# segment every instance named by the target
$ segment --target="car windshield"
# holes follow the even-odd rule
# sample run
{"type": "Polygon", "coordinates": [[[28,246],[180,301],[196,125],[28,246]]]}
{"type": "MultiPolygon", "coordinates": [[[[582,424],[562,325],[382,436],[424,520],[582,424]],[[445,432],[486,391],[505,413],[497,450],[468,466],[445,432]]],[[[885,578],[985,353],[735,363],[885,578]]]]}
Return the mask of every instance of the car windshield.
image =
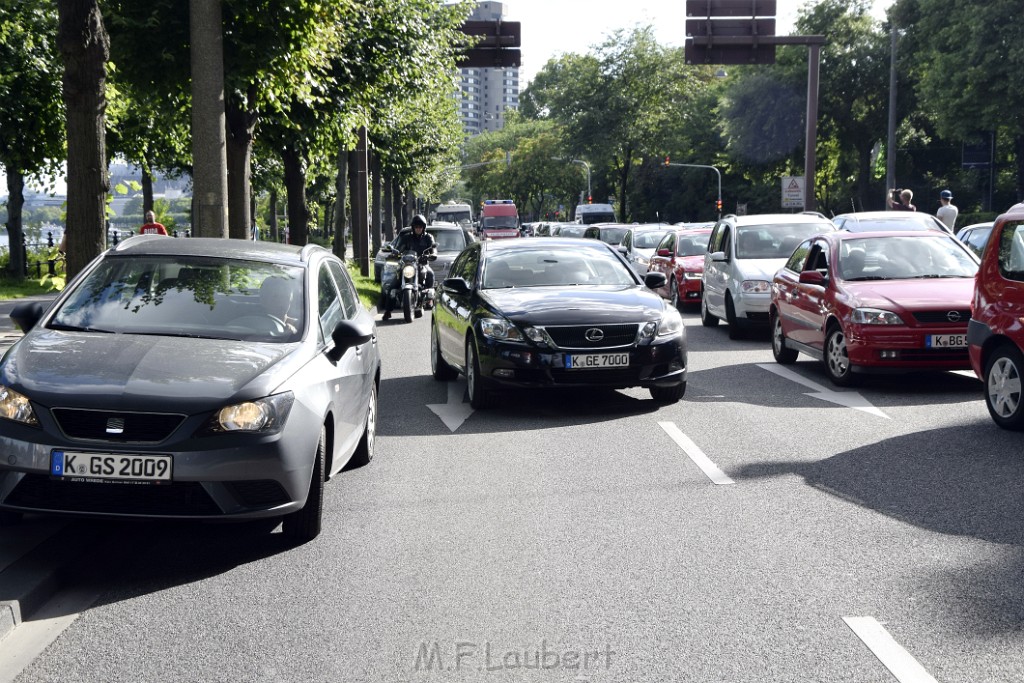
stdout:
{"type": "Polygon", "coordinates": [[[442,230],[432,231],[428,230],[434,237],[438,253],[460,252],[465,248],[466,244],[464,233],[460,230],[442,230]]]}
{"type": "Polygon", "coordinates": [[[582,237],[586,230],[586,226],[572,224],[570,225],[562,226],[558,234],[559,237],[582,237]]]}
{"type": "Polygon", "coordinates": [[[736,245],[736,257],[740,259],[787,259],[801,242],[814,235],[832,231],[834,227],[829,223],[805,223],[757,225],[739,227],[736,245]]]}
{"type": "Polygon", "coordinates": [[[539,248],[501,250],[485,259],[482,289],[521,287],[599,285],[622,286],[637,284],[631,272],[615,255],[603,249],[588,249],[583,253],[578,249],[560,247],[552,248],[539,248]]]}
{"type": "Polygon", "coordinates": [[[939,226],[931,221],[931,216],[922,217],[911,214],[904,217],[893,217],[861,219],[854,217],[848,218],[843,225],[844,229],[856,232],[905,231],[942,230],[939,226]]]}
{"type": "Polygon", "coordinates": [[[979,266],[954,238],[938,234],[933,238],[920,238],[892,236],[851,240],[844,240],[839,252],[839,276],[846,281],[951,278],[974,278],[979,266]]]}
{"type": "Polygon", "coordinates": [[[677,242],[677,255],[682,256],[696,256],[706,254],[710,234],[704,234],[702,235],[679,235],[677,242]]]}
{"type": "Polygon", "coordinates": [[[518,228],[518,219],[514,216],[490,216],[483,219],[483,228],[486,229],[511,228],[518,228]]]}
{"type": "Polygon", "coordinates": [[[635,232],[633,243],[634,248],[641,249],[654,249],[661,241],[667,231],[653,231],[635,232]]]}
{"type": "Polygon", "coordinates": [[[467,222],[471,222],[471,215],[469,209],[458,211],[438,210],[436,214],[436,220],[441,221],[446,221],[456,223],[467,222]]]}
{"type": "Polygon", "coordinates": [[[600,230],[599,239],[608,244],[615,246],[621,244],[623,238],[628,229],[626,228],[605,228],[600,230]]]}
{"type": "Polygon", "coordinates": [[[262,262],[174,256],[112,257],[106,258],[77,285],[49,323],[51,329],[96,331],[119,334],[138,334],[276,342],[292,342],[300,339],[304,324],[303,269],[262,262]]]}

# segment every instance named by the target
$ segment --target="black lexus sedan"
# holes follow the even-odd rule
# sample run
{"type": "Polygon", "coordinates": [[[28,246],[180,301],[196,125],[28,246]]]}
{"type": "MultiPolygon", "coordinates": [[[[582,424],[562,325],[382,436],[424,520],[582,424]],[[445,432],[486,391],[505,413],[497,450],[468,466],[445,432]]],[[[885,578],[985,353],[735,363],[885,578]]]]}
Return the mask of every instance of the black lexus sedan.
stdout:
{"type": "Polygon", "coordinates": [[[639,386],[648,388],[655,402],[674,403],[684,395],[686,386],[686,335],[681,315],[650,288],[665,286],[665,274],[651,272],[643,282],[612,247],[598,240],[552,238],[543,240],[497,240],[473,244],[458,256],[440,290],[431,328],[431,365],[434,378],[445,381],[462,372],[467,378],[471,406],[478,409],[495,405],[501,388],[588,387],[626,388],[639,386]]]}

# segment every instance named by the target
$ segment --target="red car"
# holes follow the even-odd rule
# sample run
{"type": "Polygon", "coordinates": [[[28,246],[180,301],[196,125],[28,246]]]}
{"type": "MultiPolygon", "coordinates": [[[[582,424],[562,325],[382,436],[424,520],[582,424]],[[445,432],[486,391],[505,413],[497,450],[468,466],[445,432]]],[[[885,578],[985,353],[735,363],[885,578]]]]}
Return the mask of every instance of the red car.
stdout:
{"type": "Polygon", "coordinates": [[[802,243],[773,278],[770,311],[773,355],[780,364],[792,364],[801,352],[823,361],[832,382],[843,387],[854,384],[862,373],[969,369],[966,337],[978,258],[953,236],[940,231],[851,233],[840,231],[816,236],[802,243]]]}
{"type": "Polygon", "coordinates": [[[687,304],[700,304],[701,281],[708,241],[712,230],[710,226],[705,228],[683,228],[669,232],[658,245],[649,263],[648,272],[663,272],[667,280],[666,286],[656,290],[676,307],[687,304]]]}
{"type": "Polygon", "coordinates": [[[997,425],[1005,429],[1024,430],[1024,403],[1022,399],[1022,377],[1024,373],[1024,203],[1016,205],[997,219],[983,253],[978,274],[967,337],[970,361],[974,371],[985,384],[985,398],[990,415],[997,425]]]}

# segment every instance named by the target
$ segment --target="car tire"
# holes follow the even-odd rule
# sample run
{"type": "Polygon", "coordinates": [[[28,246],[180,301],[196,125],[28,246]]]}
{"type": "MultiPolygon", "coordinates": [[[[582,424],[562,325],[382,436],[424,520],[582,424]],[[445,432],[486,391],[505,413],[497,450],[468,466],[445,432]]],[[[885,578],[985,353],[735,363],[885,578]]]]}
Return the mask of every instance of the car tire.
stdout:
{"type": "Polygon", "coordinates": [[[784,365],[790,365],[795,363],[799,354],[796,350],[785,347],[785,335],[777,312],[773,311],[770,315],[772,336],[772,352],[777,363],[784,365]]]}
{"type": "Polygon", "coordinates": [[[494,405],[495,399],[493,391],[481,375],[478,353],[476,347],[475,341],[469,338],[466,345],[466,374],[468,391],[471,407],[475,409],[485,409],[494,405]]]}
{"type": "Polygon", "coordinates": [[[857,385],[858,379],[852,369],[848,355],[845,334],[840,325],[834,324],[828,328],[826,336],[824,354],[824,361],[828,375],[833,384],[844,387],[857,385]]]}
{"type": "Polygon", "coordinates": [[[454,379],[457,373],[443,358],[440,348],[437,327],[437,323],[431,325],[430,351],[431,357],[431,369],[434,379],[438,381],[448,381],[454,379]]]}
{"type": "Polygon", "coordinates": [[[290,539],[300,544],[311,541],[319,535],[322,527],[322,510],[325,479],[325,463],[326,429],[321,427],[320,437],[316,449],[313,465],[309,490],[305,504],[301,509],[284,517],[282,527],[283,534],[290,539]]]}
{"type": "Polygon", "coordinates": [[[665,387],[654,386],[649,389],[652,398],[656,403],[667,405],[673,404],[682,399],[685,394],[687,383],[682,382],[677,385],[665,387]]]}
{"type": "Polygon", "coordinates": [[[678,310],[680,306],[680,300],[678,286],[676,281],[674,277],[670,281],[669,285],[670,291],[670,301],[673,307],[678,310]]]}
{"type": "Polygon", "coordinates": [[[728,329],[728,335],[731,340],[742,339],[744,331],[741,326],[741,324],[736,316],[733,302],[730,294],[727,292],[725,301],[726,317],[728,329]]]}
{"type": "Polygon", "coordinates": [[[352,464],[357,467],[368,465],[372,461],[375,450],[375,441],[378,411],[377,387],[375,381],[371,386],[371,390],[367,408],[365,429],[352,457],[352,464]]]}
{"type": "Polygon", "coordinates": [[[986,362],[984,376],[986,406],[994,422],[1001,428],[1014,431],[1024,431],[1024,396],[1022,392],[1021,383],[1024,376],[1024,354],[1014,346],[1005,344],[993,350],[986,362]]]}
{"type": "Polygon", "coordinates": [[[701,318],[701,322],[704,327],[716,327],[719,322],[719,318],[710,313],[707,307],[706,298],[702,289],[701,295],[700,308],[701,318]]]}
{"type": "Polygon", "coordinates": [[[402,295],[402,307],[404,319],[406,323],[412,322],[413,308],[413,292],[409,289],[404,289],[402,295]]]}

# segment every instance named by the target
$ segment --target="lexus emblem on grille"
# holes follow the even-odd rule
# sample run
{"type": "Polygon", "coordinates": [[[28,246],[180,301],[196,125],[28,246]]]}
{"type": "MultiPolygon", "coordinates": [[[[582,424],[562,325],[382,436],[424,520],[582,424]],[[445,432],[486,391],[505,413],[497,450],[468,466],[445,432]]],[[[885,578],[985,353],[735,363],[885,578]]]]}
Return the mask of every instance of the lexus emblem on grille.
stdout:
{"type": "Polygon", "coordinates": [[[125,422],[124,418],[117,417],[119,418],[108,418],[106,425],[106,433],[109,434],[116,435],[123,434],[125,422]]]}
{"type": "Polygon", "coordinates": [[[961,321],[961,315],[957,310],[948,312],[946,317],[949,322],[955,323],[961,321]]]}
{"type": "Polygon", "coordinates": [[[604,333],[601,329],[597,328],[589,328],[585,333],[585,337],[587,341],[594,342],[599,342],[604,339],[604,333]]]}

